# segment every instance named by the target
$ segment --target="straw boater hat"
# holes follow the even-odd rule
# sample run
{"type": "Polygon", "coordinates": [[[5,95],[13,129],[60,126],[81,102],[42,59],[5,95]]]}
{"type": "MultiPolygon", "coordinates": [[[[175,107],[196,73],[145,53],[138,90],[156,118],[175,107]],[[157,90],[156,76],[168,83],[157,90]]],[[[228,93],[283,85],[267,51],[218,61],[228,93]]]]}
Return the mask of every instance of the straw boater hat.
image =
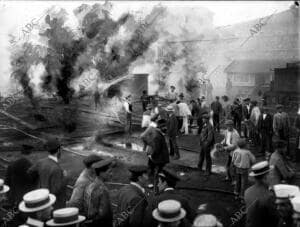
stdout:
{"type": "Polygon", "coordinates": [[[175,111],[174,107],[170,105],[166,107],[166,111],[173,112],[175,111]]]}
{"type": "Polygon", "coordinates": [[[193,226],[194,227],[221,227],[223,226],[220,222],[219,223],[217,219],[214,215],[208,214],[204,214],[197,216],[194,221],[193,226]]]}
{"type": "Polygon", "coordinates": [[[55,195],[51,194],[50,194],[48,189],[38,189],[27,193],[23,196],[23,200],[19,205],[19,210],[26,213],[35,212],[43,210],[51,206],[55,203],[56,199],[55,195]]]}
{"type": "Polygon", "coordinates": [[[0,194],[3,194],[9,191],[10,190],[9,186],[8,186],[4,184],[4,180],[2,179],[0,179],[0,194]]]}
{"type": "Polygon", "coordinates": [[[68,208],[66,208],[55,210],[53,213],[53,219],[50,220],[45,223],[49,226],[62,226],[73,225],[82,222],[86,219],[84,216],[79,215],[79,211],[78,208],[72,207],[68,208]]]}
{"type": "Polygon", "coordinates": [[[267,174],[271,169],[267,161],[263,161],[261,162],[260,162],[256,164],[255,164],[251,167],[251,171],[249,175],[249,176],[254,177],[262,175],[267,174]]]}
{"type": "Polygon", "coordinates": [[[278,184],[273,186],[274,192],[276,197],[276,201],[288,200],[295,197],[296,196],[300,194],[300,191],[298,186],[285,184],[278,184]]]}
{"type": "Polygon", "coordinates": [[[293,205],[294,214],[294,218],[300,219],[300,195],[297,196],[291,199],[292,207],[293,205]]]}
{"type": "Polygon", "coordinates": [[[175,200],[166,200],[159,203],[157,208],[152,212],[153,218],[160,222],[167,222],[167,223],[171,222],[175,222],[182,219],[186,216],[186,212],[181,206],[180,202],[179,202],[175,200]]]}

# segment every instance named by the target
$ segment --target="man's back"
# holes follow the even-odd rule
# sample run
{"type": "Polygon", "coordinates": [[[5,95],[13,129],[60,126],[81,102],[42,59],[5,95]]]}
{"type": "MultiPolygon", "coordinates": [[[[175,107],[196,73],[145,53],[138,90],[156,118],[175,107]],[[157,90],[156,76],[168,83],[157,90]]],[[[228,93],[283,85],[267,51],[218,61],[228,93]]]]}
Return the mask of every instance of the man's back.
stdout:
{"type": "Polygon", "coordinates": [[[222,106],[220,102],[216,101],[214,101],[213,103],[212,101],[211,108],[213,110],[214,114],[220,114],[222,110],[222,106]]]}
{"type": "Polygon", "coordinates": [[[246,227],[276,227],[278,222],[278,218],[274,199],[274,195],[268,190],[268,186],[255,184],[249,188],[245,192],[245,200],[247,213],[246,222],[246,227]]]}

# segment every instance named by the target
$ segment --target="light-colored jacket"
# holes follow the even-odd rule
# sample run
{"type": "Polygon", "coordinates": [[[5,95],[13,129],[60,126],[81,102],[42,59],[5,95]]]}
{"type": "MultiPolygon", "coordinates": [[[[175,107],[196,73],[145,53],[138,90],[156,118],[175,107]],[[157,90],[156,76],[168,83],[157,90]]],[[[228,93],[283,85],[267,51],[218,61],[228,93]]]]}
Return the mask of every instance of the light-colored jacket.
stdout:
{"type": "Polygon", "coordinates": [[[255,106],[255,108],[254,106],[251,112],[250,119],[252,123],[256,126],[257,126],[259,118],[261,114],[259,107],[255,106]]]}
{"type": "Polygon", "coordinates": [[[238,148],[233,152],[232,161],[233,165],[238,168],[247,169],[248,169],[254,164],[256,160],[254,155],[249,150],[245,149],[242,149],[238,148]]]}
{"type": "Polygon", "coordinates": [[[221,144],[226,145],[227,152],[228,151],[230,151],[230,155],[232,156],[233,152],[237,147],[237,143],[240,138],[239,133],[238,134],[237,130],[233,129],[232,134],[231,132],[230,144],[226,144],[226,139],[228,136],[229,131],[227,130],[225,130],[225,136],[222,142],[221,143],[221,144]]]}

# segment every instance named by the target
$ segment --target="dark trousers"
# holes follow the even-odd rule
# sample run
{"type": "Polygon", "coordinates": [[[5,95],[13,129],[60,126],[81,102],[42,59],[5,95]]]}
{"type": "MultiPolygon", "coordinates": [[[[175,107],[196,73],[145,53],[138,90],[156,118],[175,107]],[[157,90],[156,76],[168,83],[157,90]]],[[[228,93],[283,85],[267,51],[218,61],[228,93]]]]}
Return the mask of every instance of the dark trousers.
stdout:
{"type": "Polygon", "coordinates": [[[236,168],[236,179],[235,192],[241,197],[245,196],[244,195],[244,193],[248,183],[248,169],[246,169],[236,168]]]}
{"type": "Polygon", "coordinates": [[[289,133],[286,133],[284,130],[284,129],[280,130],[279,131],[279,139],[285,141],[287,146],[286,153],[287,156],[290,156],[291,155],[290,151],[289,142],[289,133]]]}
{"type": "Polygon", "coordinates": [[[180,157],[179,151],[176,139],[176,137],[169,137],[170,151],[170,155],[173,156],[174,156],[174,154],[179,157],[180,157]]]}
{"type": "Polygon", "coordinates": [[[178,130],[179,132],[182,127],[183,123],[183,118],[178,116],[175,118],[177,118],[178,124],[178,130]]]}
{"type": "Polygon", "coordinates": [[[211,152],[211,147],[206,147],[202,146],[200,152],[198,167],[201,171],[202,169],[202,167],[205,159],[206,162],[206,172],[211,173],[212,163],[210,152],[211,152]]]}
{"type": "Polygon", "coordinates": [[[125,131],[127,134],[131,134],[132,130],[132,115],[131,113],[127,113],[126,116],[126,120],[125,131]]]}
{"type": "Polygon", "coordinates": [[[213,122],[215,130],[218,130],[216,131],[220,132],[220,127],[219,120],[220,122],[219,118],[219,114],[217,113],[215,114],[213,114],[213,122]]]}
{"type": "Polygon", "coordinates": [[[200,116],[197,120],[197,124],[199,128],[198,129],[198,134],[200,134],[202,130],[203,124],[202,118],[200,116]]]}
{"type": "Polygon", "coordinates": [[[232,180],[231,167],[232,157],[229,153],[228,156],[226,166],[226,170],[227,178],[231,181],[232,180]]]}
{"type": "Polygon", "coordinates": [[[151,177],[153,177],[153,181],[154,189],[155,194],[158,194],[158,176],[159,172],[161,172],[165,164],[155,164],[149,157],[148,162],[148,175],[151,177]]]}
{"type": "Polygon", "coordinates": [[[241,131],[241,119],[239,117],[235,117],[233,118],[234,124],[235,129],[239,132],[240,135],[241,131]]]}
{"type": "Polygon", "coordinates": [[[272,135],[273,134],[262,131],[261,134],[261,152],[264,153],[267,151],[267,152],[272,153],[272,135]]]}

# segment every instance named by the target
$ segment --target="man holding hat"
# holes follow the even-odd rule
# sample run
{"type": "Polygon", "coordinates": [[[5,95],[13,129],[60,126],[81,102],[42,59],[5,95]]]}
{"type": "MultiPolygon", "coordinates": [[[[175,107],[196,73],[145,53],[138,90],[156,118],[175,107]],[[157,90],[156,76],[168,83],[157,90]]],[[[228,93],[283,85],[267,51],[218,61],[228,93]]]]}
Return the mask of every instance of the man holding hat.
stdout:
{"type": "Polygon", "coordinates": [[[228,154],[228,156],[226,166],[226,172],[227,176],[225,180],[228,181],[233,181],[231,171],[232,156],[234,151],[237,147],[237,142],[239,141],[240,137],[238,131],[232,126],[234,126],[234,122],[231,120],[226,120],[225,124],[226,124],[227,129],[225,131],[225,136],[221,144],[224,148],[224,149],[228,154]]]}
{"type": "Polygon", "coordinates": [[[169,105],[166,109],[167,113],[168,111],[167,129],[167,133],[166,133],[169,138],[170,150],[170,156],[174,157],[174,159],[179,159],[180,157],[179,151],[177,143],[178,130],[178,122],[174,112],[175,111],[173,107],[174,106],[169,105]],[[175,157],[174,155],[175,153],[175,157]]]}
{"type": "Polygon", "coordinates": [[[285,112],[283,112],[283,105],[279,104],[277,105],[276,106],[277,112],[274,116],[273,121],[273,128],[275,139],[279,140],[277,139],[283,140],[286,142],[287,146],[286,155],[288,156],[290,155],[289,146],[289,138],[290,122],[288,114],[285,112]]]}
{"type": "Polygon", "coordinates": [[[38,179],[38,188],[48,188],[50,192],[55,195],[57,199],[57,203],[55,204],[55,208],[61,208],[65,206],[66,196],[65,194],[66,190],[66,184],[65,173],[59,164],[59,160],[61,156],[61,145],[57,139],[49,139],[46,144],[46,148],[49,154],[47,158],[40,160],[28,170],[29,175],[34,179],[38,179]]]}
{"type": "Polygon", "coordinates": [[[29,192],[24,195],[23,200],[19,205],[19,210],[24,213],[28,214],[28,219],[27,217],[26,225],[30,226],[31,227],[41,227],[45,226],[45,222],[50,219],[52,210],[53,210],[53,206],[56,200],[56,199],[55,195],[51,194],[48,189],[38,189],[33,191],[29,192]]]}
{"type": "Polygon", "coordinates": [[[160,202],[157,207],[153,212],[152,214],[154,219],[156,219],[159,223],[158,227],[187,227],[191,225],[189,224],[185,224],[183,220],[186,215],[186,211],[182,208],[180,202],[179,202],[175,200],[167,200],[160,202]]]}
{"type": "Polygon", "coordinates": [[[21,154],[19,158],[8,166],[6,173],[5,183],[10,187],[10,190],[8,194],[9,201],[12,206],[14,206],[18,204],[22,201],[24,194],[35,189],[36,184],[30,177],[27,173],[28,169],[32,166],[32,164],[28,157],[33,147],[29,146],[30,145],[23,144],[21,154]]]}
{"type": "Polygon", "coordinates": [[[252,166],[251,171],[249,175],[250,177],[254,177],[255,184],[248,188],[245,192],[245,197],[244,195],[246,206],[246,212],[247,210],[246,219],[246,227],[273,227],[277,226],[278,222],[278,217],[275,205],[275,199],[273,193],[269,192],[268,174],[271,170],[267,161],[262,161],[252,166]]]}
{"type": "Polygon", "coordinates": [[[275,200],[277,210],[280,218],[279,223],[277,227],[287,227],[292,226],[293,222],[293,208],[290,199],[293,198],[300,193],[299,188],[299,187],[294,185],[278,184],[279,185],[274,185],[273,189],[276,197],[276,202],[275,200]]]}
{"type": "Polygon", "coordinates": [[[203,127],[200,134],[200,155],[198,165],[199,170],[202,171],[202,168],[204,160],[206,160],[206,174],[209,175],[211,174],[212,162],[210,153],[214,144],[214,131],[213,127],[210,123],[209,120],[210,116],[208,114],[204,114],[202,117],[203,123],[203,127]]]}
{"type": "Polygon", "coordinates": [[[147,175],[148,168],[145,166],[136,165],[138,166],[132,166],[128,169],[131,173],[130,180],[130,184],[125,186],[120,189],[117,199],[118,203],[118,210],[117,212],[118,216],[117,216],[118,226],[131,227],[141,227],[144,220],[145,210],[148,204],[145,193],[145,188],[148,183],[148,173],[147,175]],[[125,219],[118,217],[120,215],[125,212],[125,219]]]}
{"type": "Polygon", "coordinates": [[[285,141],[281,140],[279,140],[274,142],[274,144],[275,152],[273,152],[270,158],[270,165],[274,167],[273,168],[270,173],[270,185],[272,186],[276,184],[284,183],[285,182],[289,182],[292,177],[294,176],[294,172],[288,164],[285,158],[284,157],[286,148],[287,149],[285,141]]]}
{"type": "Polygon", "coordinates": [[[83,170],[78,178],[75,183],[71,197],[67,204],[70,207],[77,207],[81,214],[83,211],[83,198],[84,192],[86,187],[92,183],[95,179],[96,176],[94,168],[92,168],[92,165],[97,162],[103,160],[100,156],[95,154],[91,154],[83,160],[84,166],[85,164],[85,169],[83,170]]]}
{"type": "Polygon", "coordinates": [[[113,158],[106,158],[106,159],[96,162],[91,166],[95,170],[96,176],[95,180],[89,185],[85,188],[83,200],[83,207],[84,213],[87,217],[86,226],[90,227],[103,226],[108,227],[112,227],[112,222],[113,216],[110,199],[109,192],[104,182],[111,179],[111,165],[113,162],[113,158]]]}

